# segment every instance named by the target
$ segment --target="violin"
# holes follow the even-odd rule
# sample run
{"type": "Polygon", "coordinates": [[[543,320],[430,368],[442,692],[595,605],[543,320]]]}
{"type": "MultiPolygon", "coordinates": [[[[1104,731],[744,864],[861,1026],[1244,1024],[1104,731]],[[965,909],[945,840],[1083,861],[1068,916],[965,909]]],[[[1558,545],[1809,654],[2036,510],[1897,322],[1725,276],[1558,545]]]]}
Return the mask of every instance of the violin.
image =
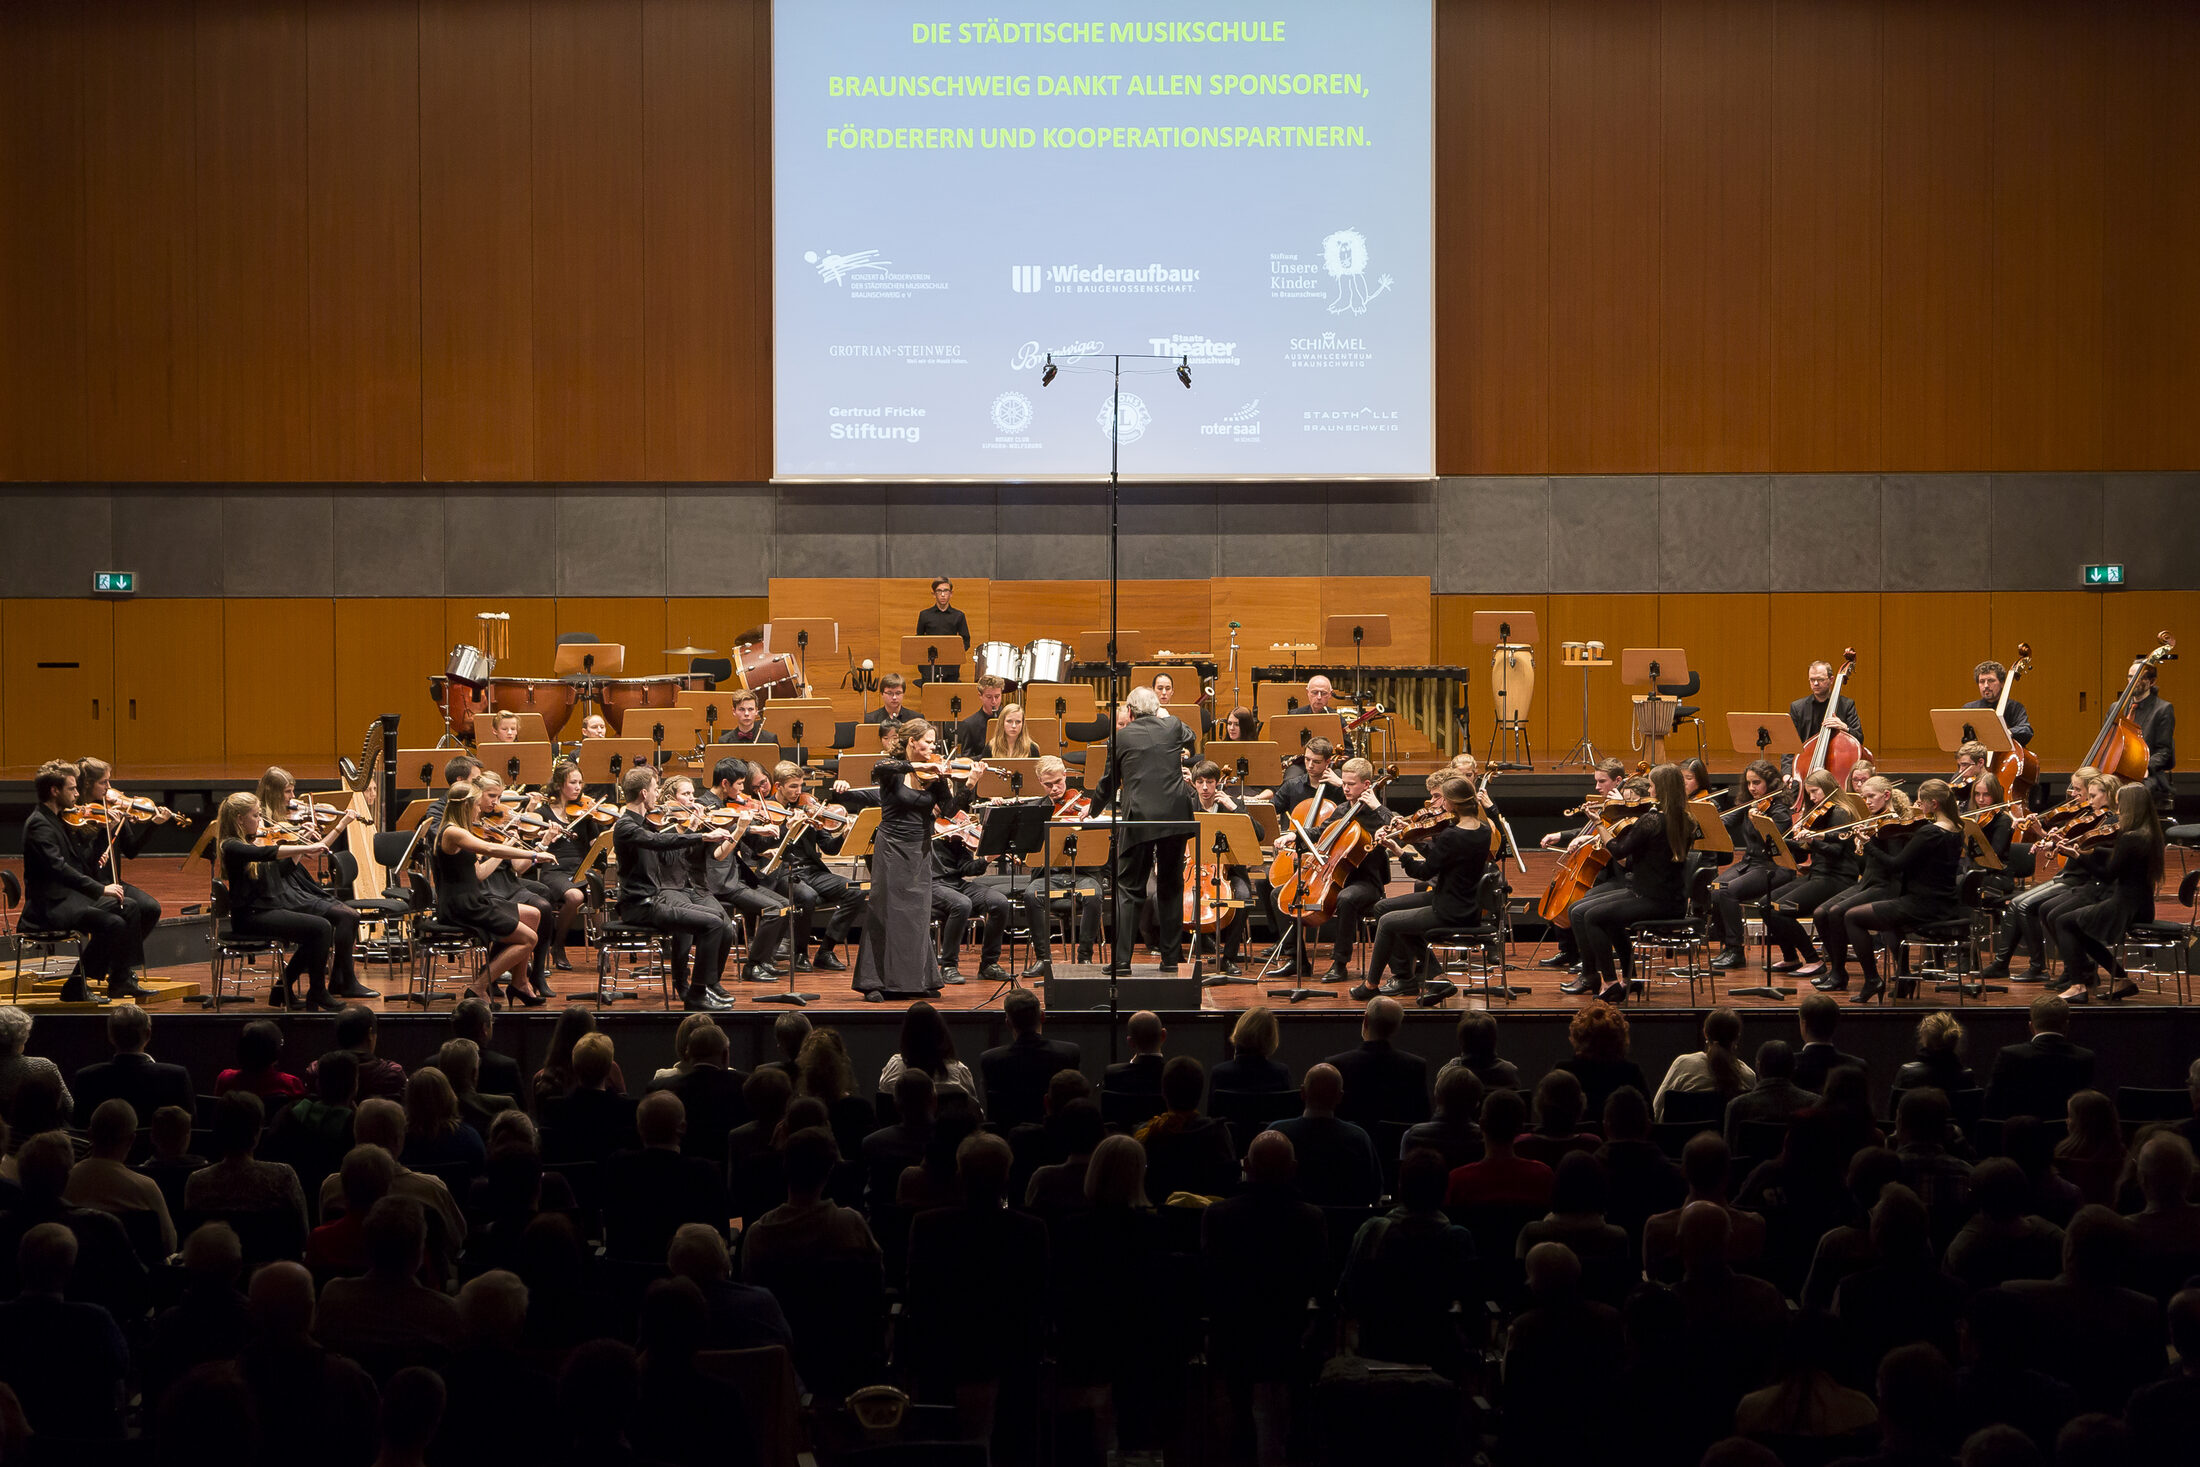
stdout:
{"type": "Polygon", "coordinates": [[[615,822],[618,812],[608,801],[585,796],[582,800],[565,802],[560,811],[567,825],[589,820],[605,823],[615,822]]]}
{"type": "Polygon", "coordinates": [[[974,851],[982,837],[982,826],[971,813],[966,812],[957,816],[935,819],[933,829],[934,838],[939,840],[958,839],[974,851]]]}
{"type": "Polygon", "coordinates": [[[1090,797],[1082,791],[1070,790],[1053,810],[1049,818],[1053,820],[1082,820],[1090,817],[1092,805],[1090,797]]]}
{"type": "Polygon", "coordinates": [[[840,832],[852,829],[857,816],[841,808],[827,805],[810,796],[806,796],[797,816],[801,821],[829,832],[840,832]]]}
{"type": "Polygon", "coordinates": [[[908,778],[920,783],[929,784],[941,778],[970,780],[983,766],[981,761],[965,757],[910,764],[908,778]]]}

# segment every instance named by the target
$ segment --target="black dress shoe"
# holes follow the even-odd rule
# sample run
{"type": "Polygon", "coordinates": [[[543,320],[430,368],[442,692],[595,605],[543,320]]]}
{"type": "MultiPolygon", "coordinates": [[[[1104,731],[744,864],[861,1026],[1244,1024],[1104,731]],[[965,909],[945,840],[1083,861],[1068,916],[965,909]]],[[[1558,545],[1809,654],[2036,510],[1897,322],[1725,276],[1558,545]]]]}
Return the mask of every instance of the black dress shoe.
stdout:
{"type": "Polygon", "coordinates": [[[871,1003],[883,1003],[885,999],[884,991],[874,990],[863,994],[864,1001],[871,1003]]]}
{"type": "Polygon", "coordinates": [[[1624,1005],[1628,996],[1628,988],[1624,981],[1615,981],[1606,987],[1599,995],[1601,1001],[1614,1006],[1624,1005]]]}
{"type": "Polygon", "coordinates": [[[83,978],[79,975],[70,978],[58,995],[58,1001],[64,1003],[91,1003],[96,1001],[83,978]]]}
{"type": "Polygon", "coordinates": [[[346,985],[335,990],[337,996],[344,999],[373,999],[381,996],[378,991],[367,987],[355,979],[346,985]]]}
{"type": "Polygon", "coordinates": [[[1080,945],[1077,949],[1076,962],[1081,965],[1090,965],[1094,960],[1094,948],[1080,945]]]}
{"type": "Polygon", "coordinates": [[[1336,965],[1326,971],[1322,976],[1320,981],[1325,984],[1347,983],[1351,980],[1350,969],[1344,966],[1336,965]]]}
{"type": "Polygon", "coordinates": [[[774,982],[781,975],[777,969],[768,963],[761,962],[743,964],[739,981],[745,982],[764,983],[774,982]]]}
{"type": "Polygon", "coordinates": [[[1004,984],[1010,981],[1010,976],[1004,967],[997,961],[982,966],[978,974],[979,981],[994,984],[1004,984]]]}
{"type": "Polygon", "coordinates": [[[683,1008],[690,1012],[723,1012],[733,1007],[729,1000],[718,997],[703,989],[691,988],[687,997],[683,1003],[683,1008]]]}
{"type": "Polygon", "coordinates": [[[1367,1002],[1377,995],[1377,990],[1363,981],[1352,985],[1348,991],[1348,997],[1357,1002],[1367,1002]]]}
{"type": "Polygon", "coordinates": [[[1726,970],[1739,969],[1746,966],[1746,959],[1738,949],[1724,949],[1711,960],[1709,966],[1716,970],[1726,970]]]}
{"type": "Polygon", "coordinates": [[[1226,958],[1219,964],[1217,971],[1219,975],[1225,978],[1236,978],[1242,976],[1244,971],[1241,965],[1226,958]]]}
{"type": "Polygon", "coordinates": [[[296,1003],[295,997],[287,985],[280,985],[270,988],[265,1001],[270,1006],[287,1009],[294,1007],[296,1003]]]}
{"type": "Polygon", "coordinates": [[[152,991],[137,983],[133,975],[118,981],[110,982],[107,993],[108,1002],[123,998],[144,999],[153,997],[152,991]]]}
{"type": "Polygon", "coordinates": [[[1851,1001],[1855,1004],[1862,1005],[1870,1004],[1885,992],[1885,982],[1875,976],[1866,979],[1851,1001]]]}
{"type": "Polygon", "coordinates": [[[515,989],[510,992],[511,999],[527,1008],[540,1008],[548,1003],[548,995],[543,991],[532,989],[522,991],[515,989]]]}
{"type": "Polygon", "coordinates": [[[767,959],[757,961],[749,965],[748,971],[762,981],[772,980],[785,976],[785,971],[778,966],[776,962],[767,959]]]}
{"type": "Polygon", "coordinates": [[[1376,992],[1381,996],[1395,998],[1411,996],[1418,991],[1418,985],[1393,976],[1382,983],[1376,992]]]}
{"type": "Polygon", "coordinates": [[[812,960],[813,969],[823,971],[846,971],[846,964],[832,948],[820,948],[812,960]]]}
{"type": "Polygon", "coordinates": [[[1448,998],[1456,995],[1459,991],[1456,985],[1449,980],[1438,979],[1430,982],[1424,986],[1416,1001],[1419,1007],[1427,1008],[1440,1005],[1448,998]]]}
{"type": "Polygon", "coordinates": [[[1171,962],[1164,962],[1158,965],[1157,972],[1159,976],[1176,976],[1181,972],[1180,964],[1171,962]]]}
{"type": "Polygon", "coordinates": [[[309,991],[303,1000],[303,1008],[312,1011],[335,1012],[345,1007],[340,999],[323,989],[309,991]]]}
{"type": "Polygon", "coordinates": [[[1777,974],[1788,974],[1796,972],[1803,964],[1796,960],[1784,960],[1773,964],[1766,970],[1770,973],[1777,974]]]}
{"type": "Polygon", "coordinates": [[[1571,967],[1576,960],[1562,952],[1550,955],[1538,960],[1536,964],[1537,968],[1550,969],[1571,967]]]}
{"type": "Polygon", "coordinates": [[[564,952],[562,948],[553,950],[551,962],[555,970],[567,972],[573,971],[572,966],[564,952]]]}
{"type": "Polygon", "coordinates": [[[1982,967],[1975,976],[1980,981],[2002,981],[2009,979],[2009,971],[2006,963],[1996,960],[1982,967]]]}
{"type": "Polygon", "coordinates": [[[1033,960],[1020,975],[1023,980],[1041,980],[1050,979],[1053,975],[1053,967],[1050,960],[1033,960]]]}
{"type": "Polygon", "coordinates": [[[1580,996],[1597,992],[1596,985],[1593,980],[1583,977],[1578,977],[1562,982],[1559,986],[1559,991],[1563,994],[1571,996],[1580,996]]]}
{"type": "Polygon", "coordinates": [[[966,984],[969,980],[956,969],[942,968],[939,972],[940,983],[944,985],[959,985],[966,984]]]}

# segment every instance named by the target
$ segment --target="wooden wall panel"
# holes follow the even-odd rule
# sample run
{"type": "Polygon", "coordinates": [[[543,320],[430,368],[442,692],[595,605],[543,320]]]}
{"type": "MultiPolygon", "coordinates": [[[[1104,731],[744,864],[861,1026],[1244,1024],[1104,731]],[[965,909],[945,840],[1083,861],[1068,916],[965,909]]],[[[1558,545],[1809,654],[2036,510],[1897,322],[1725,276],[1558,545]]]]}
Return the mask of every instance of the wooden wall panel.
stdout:
{"type": "Polygon", "coordinates": [[[410,748],[429,748],[442,731],[441,716],[428,692],[428,676],[443,669],[451,643],[447,636],[445,604],[441,598],[342,598],[332,602],[335,679],[334,730],[337,750],[354,755],[370,721],[386,713],[400,715],[400,745],[410,748]]]}
{"type": "Polygon", "coordinates": [[[769,472],[767,409],[770,400],[769,251],[753,247],[770,233],[766,106],[769,96],[768,9],[713,0],[643,0],[643,53],[646,326],[646,477],[654,481],[768,478],[769,472]]]}
{"type": "MultiPolygon", "coordinates": [[[[1319,577],[1239,577],[1216,579],[1208,583],[1204,622],[1195,647],[1174,639],[1164,639],[1156,628],[1126,615],[1125,624],[1145,632],[1156,646],[1174,651],[1227,649],[1230,620],[1239,621],[1238,645],[1253,667],[1322,663],[1331,660],[1324,650],[1293,654],[1270,650],[1277,643],[1320,643],[1324,600],[1319,577]]],[[[1178,583],[1188,590],[1197,583],[1178,583]]]]}
{"type": "MultiPolygon", "coordinates": [[[[445,601],[444,652],[459,644],[480,645],[480,625],[475,618],[478,612],[502,612],[510,614],[510,656],[500,663],[500,671],[515,676],[549,676],[553,665],[556,624],[556,603],[550,598],[450,598],[445,601]]],[[[441,672],[443,663],[440,658],[430,672],[441,672]]]]}
{"type": "Polygon", "coordinates": [[[1772,348],[1769,306],[1773,7],[1756,0],[1662,0],[1659,50],[1662,133],[1661,360],[1661,468],[1678,472],[1762,471],[1770,468],[1772,348]]]}
{"type": "Polygon", "coordinates": [[[85,7],[85,199],[87,406],[91,477],[103,480],[175,480],[196,477],[200,383],[196,348],[195,183],[193,144],[196,81],[192,10],[165,0],[85,7]]]}
{"type": "Polygon", "coordinates": [[[2103,469],[2174,469],[2200,462],[2200,415],[2190,411],[2200,392],[2200,277],[2189,266],[2200,254],[2200,86],[2200,7],[2178,0],[2123,0],[2105,12],[2105,224],[2103,244],[2103,469]]]}
{"type": "Polygon", "coordinates": [[[1646,5],[1613,5],[1600,0],[1551,0],[1549,471],[1654,472],[1659,466],[1659,329],[1660,228],[1657,79],[1660,62],[1657,8],[1646,5]]]}
{"type": "Polygon", "coordinates": [[[1993,467],[2090,469],[2100,464],[2102,449],[2102,278],[2105,214],[2102,6],[2072,6],[2063,0],[2011,0],[1996,13],[1994,64],[1994,212],[1993,467]]]}
{"type": "Polygon", "coordinates": [[[1106,623],[1107,583],[1101,580],[1046,581],[995,581],[989,590],[989,618],[992,636],[1021,646],[1042,637],[1073,644],[1078,630],[1106,623]]]}
{"type": "Polygon", "coordinates": [[[641,0],[537,0],[533,17],[532,75],[534,428],[536,477],[548,481],[626,481],[646,478],[642,20],[641,0]]]}
{"type": "Polygon", "coordinates": [[[425,476],[431,480],[535,479],[534,428],[530,16],[528,0],[420,0],[422,444],[425,476]]]}
{"type": "Polygon", "coordinates": [[[1881,392],[1883,468],[1921,471],[2016,466],[1992,463],[1990,426],[1994,364],[1991,360],[1995,301],[1992,39],[2002,11],[1988,0],[1923,0],[1883,8],[1884,203],[1881,392]]]}
{"type": "MultiPolygon", "coordinates": [[[[1381,614],[1389,619],[1390,646],[1362,648],[1364,665],[1426,665],[1431,656],[1430,597],[1426,580],[1418,577],[1323,577],[1319,584],[1323,649],[1320,655],[1326,661],[1344,663],[1354,659],[1351,641],[1327,639],[1328,620],[1333,617],[1381,614]]],[[[1215,648],[1227,648],[1227,615],[1221,615],[1215,648]]]]}
{"type": "MultiPolygon", "coordinates": [[[[853,651],[858,662],[868,657],[877,663],[876,672],[898,671],[898,641],[894,660],[887,659],[882,648],[875,583],[867,578],[774,578],[769,581],[768,614],[773,620],[784,617],[833,619],[838,622],[842,651],[853,651]]],[[[717,645],[706,640],[702,645],[717,645]]]]}
{"type": "MultiPolygon", "coordinates": [[[[2092,726],[2083,731],[2088,746],[2105,711],[2122,690],[2132,661],[2157,646],[2157,634],[2165,629],[2177,637],[2182,648],[2200,643],[2200,592],[2153,591],[2100,594],[2102,638],[2100,660],[2100,691],[2089,703],[2092,726]]],[[[2182,660],[2169,663],[2159,675],[2160,692],[2173,704],[2194,701],[2195,678],[2185,670],[2193,661],[2189,651],[2182,660]]]]}
{"type": "MultiPolygon", "coordinates": [[[[684,597],[665,601],[664,639],[655,649],[664,672],[688,672],[689,657],[662,657],[662,646],[699,646],[717,648],[716,656],[732,658],[735,637],[770,620],[767,597],[684,597]]],[[[825,655],[821,654],[804,663],[805,671],[821,688],[828,683],[837,683],[846,666],[845,656],[825,655]]]]}
{"type": "MultiPolygon", "coordinates": [[[[1484,611],[1531,612],[1539,625],[1537,690],[1528,711],[1530,748],[1538,760],[1547,762],[1561,756],[1578,736],[1582,673],[1557,670],[1561,653],[1554,641],[1546,645],[1540,638],[1548,635],[1550,612],[1548,596],[1498,598],[1457,595],[1432,596],[1431,624],[1432,658],[1434,664],[1467,668],[1471,674],[1468,697],[1472,749],[1478,756],[1488,752],[1494,727],[1495,701],[1489,674],[1494,649],[1471,639],[1473,614],[1484,611]],[[1573,723],[1563,728],[1554,723],[1551,711],[1560,679],[1571,680],[1573,723]]],[[[1595,671],[1591,678],[1610,677],[1609,672],[1595,671]]],[[[1591,696],[1596,697],[1599,686],[1592,681],[1591,696]]]]}
{"type": "Polygon", "coordinates": [[[89,755],[112,759],[114,749],[113,606],[89,600],[12,599],[0,604],[0,653],[8,662],[0,683],[0,717],[7,727],[8,755],[20,767],[33,767],[52,758],[78,759],[89,755]]]}
{"type": "MultiPolygon", "coordinates": [[[[1212,595],[1209,582],[1181,580],[1122,581],[1119,588],[1119,627],[1144,632],[1153,646],[1173,650],[1200,650],[1210,644],[1215,630],[1211,617],[1212,595]]],[[[1256,666],[1273,657],[1266,650],[1267,643],[1250,637],[1250,623],[1240,634],[1240,649],[1250,649],[1256,666]]],[[[1074,629],[1066,639],[1073,642],[1079,631],[1107,629],[1105,596],[1093,627],[1074,629]]]]}
{"type": "MultiPolygon", "coordinates": [[[[1635,690],[1620,685],[1618,662],[1625,647],[1660,645],[1658,595],[1551,595],[1538,650],[1537,702],[1549,708],[1550,754],[1561,754],[1582,735],[1582,672],[1565,673],[1548,652],[1567,640],[1602,639],[1615,666],[1588,672],[1589,733],[1598,757],[1624,757],[1632,766],[1638,755],[1630,749],[1632,731],[1631,696],[1635,690]]],[[[1479,706],[1489,708],[1486,681],[1476,688],[1479,706]]],[[[1487,668],[1490,649],[1478,649],[1474,663],[1487,668]]]]}
{"type": "Polygon", "coordinates": [[[1881,7],[1877,4],[1785,0],[1776,8],[1772,100],[1771,312],[1773,356],[1770,460],[1784,472],[1880,470],[1881,245],[1883,229],[1881,7]]]}
{"type": "Polygon", "coordinates": [[[386,482],[417,480],[422,474],[419,15],[417,3],[358,4],[355,0],[311,0],[306,34],[310,339],[310,413],[313,478],[386,482]]]}
{"type": "MultiPolygon", "coordinates": [[[[332,777],[339,745],[334,719],[335,695],[334,602],[329,599],[230,599],[224,606],[224,658],[231,673],[225,680],[226,757],[232,762],[281,762],[298,778],[332,777]]],[[[357,731],[344,736],[355,746],[357,731]]]]}
{"type": "Polygon", "coordinates": [[[232,0],[196,11],[196,82],[194,120],[197,366],[200,376],[198,477],[220,480],[304,480],[314,476],[311,448],[306,113],[306,32],[304,0],[232,0]]]}
{"type": "Polygon", "coordinates": [[[0,479],[63,480],[84,478],[89,460],[85,413],[84,66],[81,8],[64,0],[34,0],[0,7],[0,479]]]}
{"type": "Polygon", "coordinates": [[[1991,642],[1978,661],[1988,656],[2007,665],[2015,662],[2020,641],[2033,647],[2034,668],[2017,682],[2012,697],[2025,705],[2036,733],[2031,746],[2049,770],[2069,771],[2083,755],[2097,726],[2100,698],[2102,642],[2101,623],[2102,594],[2081,591],[1997,592],[1991,598],[1991,642]]]}
{"type": "MultiPolygon", "coordinates": [[[[1767,708],[1768,596],[1761,594],[1669,594],[1658,597],[1658,644],[1686,650],[1689,668],[1701,677],[1701,692],[1685,701],[1701,708],[1706,748],[1715,753],[1729,750],[1730,735],[1725,715],[1729,710],[1760,712],[1767,708]]],[[[1668,742],[1669,752],[1694,751],[1693,730],[1683,724],[1678,742],[1668,742]]]]}
{"type": "Polygon", "coordinates": [[[226,744],[225,715],[224,604],[221,600],[149,599],[117,602],[113,605],[115,729],[115,761],[121,769],[117,779],[127,788],[133,770],[154,766],[218,762],[224,758],[226,744]]]}
{"type": "Polygon", "coordinates": [[[1445,472],[1495,474],[1545,473],[1549,463],[1551,46],[1549,0],[1447,0],[1437,8],[1436,41],[1438,76],[1434,147],[1437,178],[1460,184],[1435,190],[1436,279],[1456,284],[1435,294],[1437,457],[1445,472]]]}
{"type": "Polygon", "coordinates": [[[1993,649],[1990,598],[1972,593],[1889,593],[1881,595],[1880,661],[1882,708],[1875,720],[1867,714],[1868,743],[1880,750],[1921,750],[1938,748],[1928,710],[1960,706],[1977,696],[1971,669],[1993,649]]]}
{"type": "Polygon", "coordinates": [[[1868,743],[1877,741],[1886,713],[1880,694],[1884,660],[1878,655],[1881,640],[1880,595],[1870,593],[1771,595],[1768,607],[1767,707],[1761,711],[1779,712],[1809,692],[1807,668],[1814,659],[1839,663],[1844,646],[1854,646],[1859,654],[1858,666],[1845,691],[1855,699],[1868,743]]]}
{"type": "MultiPolygon", "coordinates": [[[[559,598],[555,604],[555,627],[558,635],[592,631],[600,641],[625,647],[624,677],[657,676],[668,669],[662,649],[674,644],[666,639],[666,602],[660,598],[559,598]]],[[[681,671],[685,671],[685,659],[680,659],[681,671]]]]}

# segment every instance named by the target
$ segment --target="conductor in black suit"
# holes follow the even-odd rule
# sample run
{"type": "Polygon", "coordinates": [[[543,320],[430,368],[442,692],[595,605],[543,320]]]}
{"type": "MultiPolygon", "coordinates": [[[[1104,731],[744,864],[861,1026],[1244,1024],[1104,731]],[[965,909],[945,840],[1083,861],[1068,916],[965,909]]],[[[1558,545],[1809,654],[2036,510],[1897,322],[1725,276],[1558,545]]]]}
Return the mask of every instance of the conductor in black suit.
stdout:
{"type": "MultiPolygon", "coordinates": [[[[1807,670],[1811,693],[1790,703],[1789,715],[1799,738],[1808,745],[1828,723],[1837,731],[1846,731],[1863,743],[1864,734],[1855,701],[1844,693],[1829,717],[1828,705],[1835,680],[1833,665],[1823,660],[1812,662],[1807,670]]],[[[1792,766],[1793,756],[1783,756],[1783,774],[1792,766]]]]}
{"type": "Polygon", "coordinates": [[[1149,874],[1155,879],[1156,921],[1163,974],[1177,973],[1182,957],[1183,864],[1186,842],[1196,830],[1192,791],[1184,772],[1181,724],[1161,717],[1159,700],[1150,687],[1133,688],[1124,701],[1131,718],[1111,738],[1107,769],[1092,798],[1094,816],[1116,807],[1118,820],[1175,822],[1172,826],[1142,825],[1124,832],[1117,842],[1114,972],[1127,972],[1149,874]]]}

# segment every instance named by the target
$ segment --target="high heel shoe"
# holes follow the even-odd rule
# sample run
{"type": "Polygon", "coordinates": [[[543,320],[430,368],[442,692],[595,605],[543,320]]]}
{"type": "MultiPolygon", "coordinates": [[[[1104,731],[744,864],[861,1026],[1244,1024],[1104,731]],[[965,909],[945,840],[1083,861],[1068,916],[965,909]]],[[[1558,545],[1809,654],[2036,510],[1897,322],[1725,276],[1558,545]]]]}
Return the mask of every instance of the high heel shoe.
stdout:
{"type": "Polygon", "coordinates": [[[514,987],[507,990],[510,998],[527,1008],[541,1008],[548,1002],[548,995],[539,989],[532,986],[524,991],[514,987]]]}

